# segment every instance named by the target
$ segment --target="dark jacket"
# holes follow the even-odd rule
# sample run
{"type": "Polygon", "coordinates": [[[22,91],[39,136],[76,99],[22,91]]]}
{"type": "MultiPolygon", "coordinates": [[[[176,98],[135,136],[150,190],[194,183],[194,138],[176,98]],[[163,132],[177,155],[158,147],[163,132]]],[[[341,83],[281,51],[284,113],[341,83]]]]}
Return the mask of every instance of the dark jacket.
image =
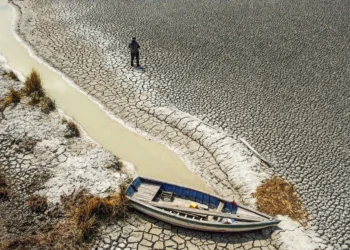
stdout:
{"type": "Polygon", "coordinates": [[[139,52],[139,48],[140,48],[139,44],[134,40],[130,42],[129,45],[129,46],[131,53],[135,53],[139,52]]]}

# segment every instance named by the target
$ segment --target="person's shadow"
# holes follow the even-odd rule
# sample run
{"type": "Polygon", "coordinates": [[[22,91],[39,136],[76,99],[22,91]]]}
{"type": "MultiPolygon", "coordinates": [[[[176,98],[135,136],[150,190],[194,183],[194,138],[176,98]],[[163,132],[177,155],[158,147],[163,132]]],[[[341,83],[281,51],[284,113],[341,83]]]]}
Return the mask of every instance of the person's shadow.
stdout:
{"type": "Polygon", "coordinates": [[[135,70],[139,72],[145,72],[145,67],[141,66],[137,67],[138,66],[134,67],[135,70]]]}

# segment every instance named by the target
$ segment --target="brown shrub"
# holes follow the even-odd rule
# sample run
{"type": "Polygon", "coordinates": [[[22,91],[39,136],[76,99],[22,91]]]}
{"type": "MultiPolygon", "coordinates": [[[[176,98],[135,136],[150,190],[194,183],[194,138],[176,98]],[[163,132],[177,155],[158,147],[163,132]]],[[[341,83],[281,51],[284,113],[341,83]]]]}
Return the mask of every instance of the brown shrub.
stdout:
{"type": "Polygon", "coordinates": [[[64,136],[67,138],[79,137],[80,136],[80,132],[78,126],[71,120],[68,121],[67,119],[63,118],[62,121],[63,124],[66,124],[68,131],[68,133],[64,136]]]}
{"type": "Polygon", "coordinates": [[[0,201],[4,201],[9,200],[10,196],[10,190],[8,188],[4,187],[0,187],[0,201]]]}
{"type": "Polygon", "coordinates": [[[309,219],[308,215],[299,198],[294,187],[287,181],[275,176],[268,180],[258,187],[256,191],[253,195],[257,200],[257,207],[259,211],[275,216],[279,214],[288,216],[294,220],[298,221],[301,225],[306,226],[309,219]]]}
{"type": "Polygon", "coordinates": [[[34,92],[30,94],[30,102],[29,100],[28,104],[33,106],[38,104],[39,102],[40,104],[41,98],[40,93],[36,92],[34,92]]]}
{"type": "Polygon", "coordinates": [[[26,96],[30,96],[32,93],[37,92],[37,93],[40,97],[44,97],[45,94],[42,86],[42,82],[41,78],[39,74],[36,70],[33,69],[29,75],[30,76],[27,76],[25,81],[24,84],[25,85],[23,89],[23,91],[26,96]]]}
{"type": "Polygon", "coordinates": [[[2,245],[0,243],[0,250],[26,250],[31,248],[28,246],[33,246],[38,245],[39,247],[40,239],[37,237],[22,237],[24,238],[19,238],[7,242],[2,245]]]}
{"type": "Polygon", "coordinates": [[[9,92],[7,95],[1,102],[4,108],[5,107],[6,107],[12,103],[19,103],[22,97],[21,93],[13,88],[13,87],[8,88],[9,92]]]}
{"type": "Polygon", "coordinates": [[[48,97],[43,97],[41,101],[41,111],[47,114],[54,110],[55,110],[56,106],[55,102],[53,101],[48,97]]]}
{"type": "Polygon", "coordinates": [[[71,208],[70,217],[72,221],[76,226],[78,239],[82,241],[88,241],[95,232],[101,222],[106,221],[117,218],[124,218],[127,213],[127,200],[124,193],[118,194],[112,194],[105,198],[92,196],[84,193],[80,200],[80,204],[72,209],[71,208]]]}
{"type": "Polygon", "coordinates": [[[4,175],[0,174],[0,201],[4,201],[9,199],[10,197],[10,189],[8,187],[7,181],[4,175]]]}
{"type": "Polygon", "coordinates": [[[0,187],[7,187],[8,186],[7,181],[4,175],[2,174],[0,174],[0,187]]]}
{"type": "Polygon", "coordinates": [[[117,171],[120,171],[122,168],[122,163],[120,161],[116,160],[112,162],[109,162],[105,167],[109,169],[113,169],[117,171]]]}
{"type": "Polygon", "coordinates": [[[19,81],[19,80],[16,74],[11,70],[11,71],[7,73],[8,75],[12,80],[19,81]]]}
{"type": "Polygon", "coordinates": [[[119,194],[113,194],[105,198],[97,197],[90,195],[84,190],[67,195],[63,195],[61,198],[64,208],[67,212],[67,218],[62,222],[57,224],[50,232],[40,235],[31,236],[31,237],[20,238],[4,243],[0,248],[5,250],[14,249],[31,249],[35,248],[46,249],[67,249],[71,250],[76,249],[91,249],[90,241],[99,226],[102,222],[117,218],[124,218],[127,213],[127,200],[125,194],[125,188],[121,187],[122,192],[119,194]]]}
{"type": "Polygon", "coordinates": [[[32,211],[34,212],[41,213],[46,211],[48,206],[47,201],[47,199],[48,198],[37,195],[33,195],[27,200],[27,204],[32,211]]]}

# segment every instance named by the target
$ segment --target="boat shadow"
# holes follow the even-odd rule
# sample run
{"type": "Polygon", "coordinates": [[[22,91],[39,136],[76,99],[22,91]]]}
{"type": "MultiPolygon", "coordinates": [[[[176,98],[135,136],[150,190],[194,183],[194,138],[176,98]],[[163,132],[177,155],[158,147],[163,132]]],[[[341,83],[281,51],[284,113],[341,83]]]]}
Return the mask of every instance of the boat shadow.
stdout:
{"type": "Polygon", "coordinates": [[[252,244],[258,240],[266,243],[267,244],[271,244],[271,235],[276,231],[281,230],[278,226],[262,229],[246,232],[225,233],[207,232],[189,229],[178,227],[156,219],[147,215],[134,210],[133,213],[137,215],[141,219],[151,224],[151,228],[161,228],[165,235],[178,236],[184,239],[190,239],[191,242],[212,242],[217,245],[229,244],[234,246],[237,245],[246,245],[252,244]]]}

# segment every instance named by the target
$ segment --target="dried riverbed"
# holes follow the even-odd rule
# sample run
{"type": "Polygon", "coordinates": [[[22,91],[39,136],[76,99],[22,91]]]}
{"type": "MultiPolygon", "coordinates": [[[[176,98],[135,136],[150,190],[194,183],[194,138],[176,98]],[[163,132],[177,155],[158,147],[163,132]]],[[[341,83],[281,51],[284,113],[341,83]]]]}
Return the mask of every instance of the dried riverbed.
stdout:
{"type": "Polygon", "coordinates": [[[219,192],[232,196],[236,187],[246,199],[255,188],[245,185],[265,178],[254,174],[262,169],[248,153],[238,158],[230,153],[243,150],[234,138],[208,131],[204,125],[191,117],[175,111],[174,107],[200,117],[212,125],[247,138],[257,150],[265,154],[273,161],[272,171],[295,183],[311,216],[313,227],[328,246],[336,249],[349,248],[349,168],[349,69],[349,1],[228,1],[115,1],[89,2],[84,0],[68,1],[14,1],[21,6],[22,16],[19,26],[20,35],[30,43],[39,55],[70,77],[77,84],[111,111],[132,126],[143,131],[166,143],[191,164],[191,169],[217,188],[219,192]],[[126,44],[132,35],[138,36],[142,47],[141,63],[147,68],[144,75],[129,68],[126,44]]]}
{"type": "MultiPolygon", "coordinates": [[[[32,106],[28,104],[30,98],[23,98],[20,103],[7,107],[0,118],[0,174],[5,177],[10,194],[9,199],[0,199],[0,243],[26,236],[38,235],[48,231],[58,222],[63,220],[65,215],[61,207],[60,196],[84,188],[95,195],[104,196],[116,190],[119,183],[127,178],[123,171],[130,173],[133,168],[124,162],[121,169],[108,166],[117,166],[115,156],[91,140],[83,130],[80,138],[65,138],[67,127],[61,123],[62,115],[57,110],[45,115],[38,106],[32,106]],[[43,213],[37,213],[30,210],[27,204],[27,199],[36,193],[48,198],[48,210],[43,213]]],[[[132,213],[126,221],[120,221],[103,225],[96,237],[93,244],[93,249],[238,249],[252,249],[258,247],[262,249],[278,249],[283,243],[283,231],[268,229],[255,232],[230,234],[212,234],[177,228],[138,213],[132,213]]],[[[6,95],[10,86],[19,89],[23,86],[19,81],[11,80],[0,65],[0,99],[6,95]]],[[[298,232],[296,223],[287,227],[298,232]]]]}
{"type": "MultiPolygon", "coordinates": [[[[59,6],[54,3],[45,13],[50,16],[42,27],[41,19],[34,18],[36,10],[45,10],[45,2],[15,1],[21,6],[20,33],[26,40],[30,41],[37,54],[72,78],[76,83],[97,100],[104,104],[111,113],[118,116],[138,131],[166,144],[185,160],[187,165],[219,193],[229,198],[241,199],[253,205],[254,201],[250,195],[261,181],[269,176],[270,171],[266,169],[256,157],[240,143],[235,136],[229,136],[225,133],[220,132],[195,118],[176,110],[173,106],[166,104],[154,88],[156,82],[152,76],[131,71],[126,64],[126,60],[123,54],[108,47],[110,37],[105,37],[97,27],[86,26],[82,25],[80,29],[76,29],[72,23],[79,22],[79,11],[70,15],[54,15],[65,8],[81,8],[77,5],[64,6],[65,2],[59,6]],[[100,48],[91,48],[90,36],[99,42],[100,48]],[[64,40],[49,40],[62,31],[67,35],[60,37],[64,40]],[[81,50],[92,54],[86,58],[76,55],[81,50]],[[78,61],[68,60],[67,55],[73,55],[78,61]],[[69,26],[77,37],[70,37],[69,26]],[[41,36],[46,32],[52,35],[41,36]],[[70,48],[65,45],[70,45],[73,50],[69,52],[70,48]],[[54,25],[60,23],[59,29],[54,25]],[[51,25],[55,29],[47,29],[51,25]],[[42,5],[42,8],[33,7],[42,5]]],[[[298,243],[305,248],[314,249],[312,241],[317,240],[314,236],[304,241],[302,230],[296,225],[280,225],[287,231],[275,231],[271,238],[263,232],[263,241],[258,241],[260,233],[256,234],[238,234],[234,236],[221,235],[219,236],[188,231],[172,228],[167,225],[159,224],[164,235],[160,237],[151,237],[155,230],[145,229],[149,233],[136,232],[138,241],[131,247],[136,247],[144,235],[158,241],[142,245],[149,248],[156,245],[160,248],[164,248],[167,241],[174,231],[184,238],[190,249],[212,247],[219,246],[230,249],[242,247],[246,249],[267,245],[271,248],[275,247],[291,249],[298,249],[298,243]],[[197,238],[204,240],[204,244],[198,242],[197,238]],[[213,238],[215,243],[210,243],[213,238]]],[[[98,244],[112,247],[113,243],[126,248],[130,234],[126,228],[126,235],[120,238],[120,234],[109,238],[114,231],[107,234],[105,241],[98,244]]],[[[152,223],[149,227],[156,227],[157,223],[152,223]]],[[[42,13],[41,18],[46,15],[42,13]]]]}

